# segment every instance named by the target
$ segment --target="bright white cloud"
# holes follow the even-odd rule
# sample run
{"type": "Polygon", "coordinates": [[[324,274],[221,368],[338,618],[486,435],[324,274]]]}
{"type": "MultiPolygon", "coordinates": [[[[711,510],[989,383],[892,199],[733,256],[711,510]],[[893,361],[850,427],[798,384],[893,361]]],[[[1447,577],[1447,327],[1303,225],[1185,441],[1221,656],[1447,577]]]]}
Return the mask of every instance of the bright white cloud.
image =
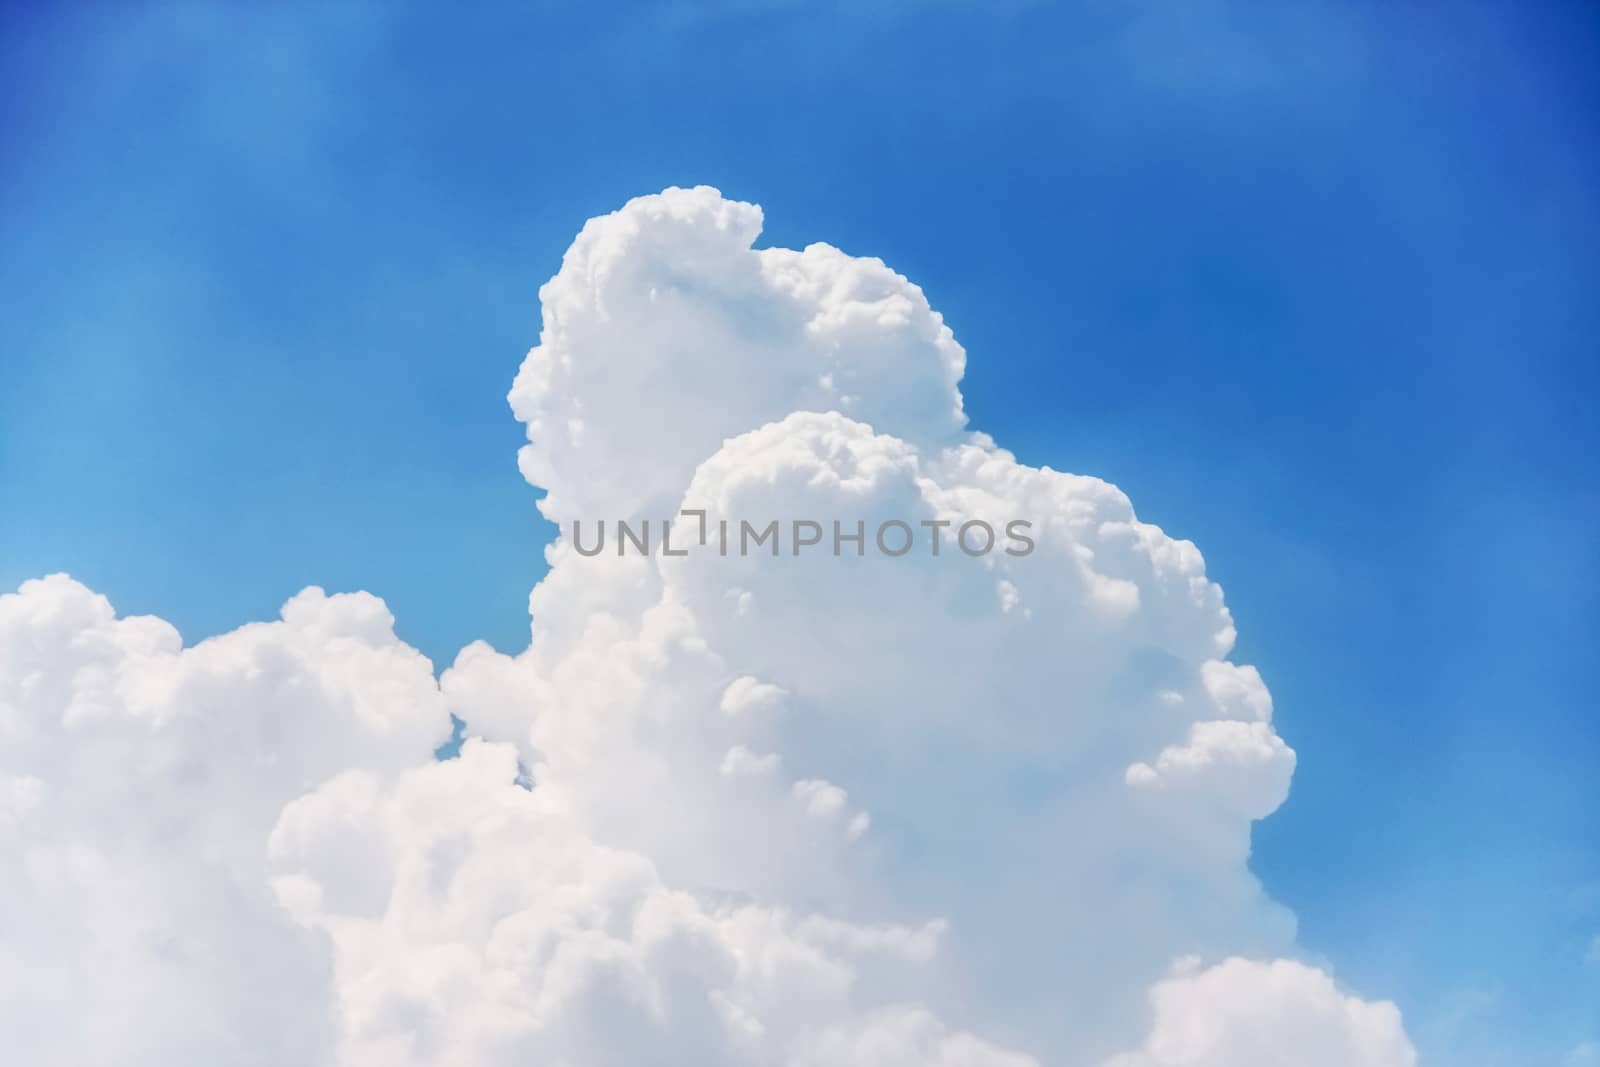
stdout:
{"type": "Polygon", "coordinates": [[[1285,798],[1295,756],[1271,728],[1272,700],[1255,669],[1229,662],[1234,625],[1196,547],[1139,521],[1123,493],[1100,480],[1027,467],[965,426],[958,387],[965,354],[916,287],[882,265],[831,249],[755,250],[760,210],[702,189],[669,191],[590,222],[541,294],[546,329],[517,376],[510,403],[530,433],[520,461],[552,519],[666,518],[689,506],[729,520],[1033,522],[1033,554],[865,556],[581,556],[563,536],[532,599],[532,645],[518,657],[471,645],[437,683],[374,597],[301,593],[277,621],[186,648],[158,619],[116,619],[103,598],[60,576],[0,599],[0,845],[19,860],[0,876],[0,914],[28,917],[0,935],[0,1025],[28,1063],[546,1064],[583,1067],[671,1062],[752,1067],[1267,1064],[1406,1067],[1413,1059],[1393,1007],[1352,998],[1292,955],[1293,917],[1266,897],[1248,869],[1250,826],[1285,798]],[[452,711],[480,738],[446,764],[429,760],[452,711]]]}
{"type": "Polygon", "coordinates": [[[0,872],[0,1023],[11,1061],[33,1065],[220,1063],[313,1063],[330,1038],[332,991],[323,950],[287,921],[268,889],[265,841],[287,803],[331,776],[354,767],[385,775],[426,762],[450,727],[427,660],[395,639],[385,606],[367,594],[329,597],[311,588],[284,605],[282,621],[252,625],[184,650],[176,630],[156,618],[116,618],[106,599],[59,575],[0,598],[0,872]]]}
{"type": "Polygon", "coordinates": [[[949,1031],[919,1008],[894,1002],[937,947],[941,928],[855,925],[798,914],[783,907],[669,889],[646,856],[599,845],[566,815],[548,810],[538,792],[517,787],[515,749],[473,741],[458,760],[417,768],[389,782],[373,772],[349,771],[288,806],[270,841],[276,894],[296,920],[325,933],[334,944],[344,1023],[343,1062],[357,1064],[584,1064],[621,1066],[670,1061],[708,1065],[834,1063],[832,1050],[895,1049],[904,1062],[960,1048],[964,1064],[1012,1067],[1033,1061],[1001,1054],[978,1039],[949,1031]]]}
{"type": "Polygon", "coordinates": [[[552,519],[670,516],[693,470],[726,439],[797,411],[838,411],[923,445],[952,442],[965,423],[958,388],[966,355],[919,289],[876,259],[855,258],[820,243],[800,251],[750,248],[762,226],[761,208],[699,189],[674,189],[632,201],[619,212],[589,221],[564,257],[560,272],[540,290],[545,330],[517,376],[509,401],[531,439],[519,458],[529,481],[549,491],[540,508],[552,519]]]}
{"type": "Polygon", "coordinates": [[[1290,1062],[1301,1067],[1408,1067],[1416,1058],[1404,1034],[1398,1010],[1390,1003],[1369,1003],[1340,992],[1330,977],[1320,971],[1292,961],[1256,962],[1234,958],[1206,970],[1178,974],[1157,984],[1151,994],[1156,1023],[1140,1051],[1113,1059],[1106,1067],[1279,1067],[1290,1062]]]}

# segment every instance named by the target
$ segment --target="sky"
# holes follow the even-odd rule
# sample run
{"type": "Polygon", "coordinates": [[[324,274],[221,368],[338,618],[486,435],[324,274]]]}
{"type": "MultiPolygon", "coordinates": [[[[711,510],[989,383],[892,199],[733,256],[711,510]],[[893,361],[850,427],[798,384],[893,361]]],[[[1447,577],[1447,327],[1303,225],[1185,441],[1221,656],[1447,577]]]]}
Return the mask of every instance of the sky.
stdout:
{"type": "Polygon", "coordinates": [[[504,397],[540,330],[539,292],[585,220],[667,186],[706,184],[765,209],[762,248],[825,243],[882,260],[920,285],[969,354],[962,392],[971,422],[1028,464],[1103,477],[1128,492],[1141,518],[1200,546],[1241,631],[1235,659],[1257,665],[1273,691],[1276,730],[1300,753],[1288,802],[1254,828],[1251,870],[1298,918],[1300,943],[1366,996],[1395,1000],[1424,1062],[1470,1067],[1586,1064],[1600,1038],[1600,730],[1591,711],[1600,682],[1595,399],[1600,353],[1600,18],[1584,4],[1155,4],[752,4],[512,5],[7,6],[0,38],[7,99],[0,113],[0,587],[65,570],[130,614],[160,614],[192,642],[273,614],[306,584],[381,594],[401,636],[443,668],[476,637],[512,654],[528,645],[528,596],[554,532],[513,461],[524,436],[504,397]]]}

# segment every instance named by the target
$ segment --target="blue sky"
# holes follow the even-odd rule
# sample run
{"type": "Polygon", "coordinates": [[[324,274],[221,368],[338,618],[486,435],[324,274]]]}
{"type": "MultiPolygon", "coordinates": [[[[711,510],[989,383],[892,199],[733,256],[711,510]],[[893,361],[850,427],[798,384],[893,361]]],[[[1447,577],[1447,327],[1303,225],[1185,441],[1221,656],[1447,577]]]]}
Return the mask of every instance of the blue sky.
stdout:
{"type": "Polygon", "coordinates": [[[1237,658],[1261,667],[1300,763],[1289,804],[1256,829],[1256,872],[1300,917],[1302,942],[1368,996],[1396,998],[1431,1063],[1551,1065],[1600,1030],[1600,804],[1594,695],[1600,688],[1596,390],[1600,358],[1600,17],[1583,5],[900,4],[820,13],[777,2],[596,10],[583,5],[429,7],[8,8],[0,38],[7,93],[0,144],[0,586],[66,569],[131,613],[160,613],[194,640],[271,614],[302,585],[370,589],[389,600],[402,634],[442,665],[479,635],[509,652],[526,644],[526,600],[550,533],[513,463],[521,435],[503,396],[539,325],[536,292],[585,218],[670,184],[708,183],[766,208],[768,245],[827,242],[884,260],[922,285],[970,353],[964,391],[973,421],[1028,463],[1099,475],[1127,490],[1144,518],[1200,545],[1241,626],[1237,658]]]}

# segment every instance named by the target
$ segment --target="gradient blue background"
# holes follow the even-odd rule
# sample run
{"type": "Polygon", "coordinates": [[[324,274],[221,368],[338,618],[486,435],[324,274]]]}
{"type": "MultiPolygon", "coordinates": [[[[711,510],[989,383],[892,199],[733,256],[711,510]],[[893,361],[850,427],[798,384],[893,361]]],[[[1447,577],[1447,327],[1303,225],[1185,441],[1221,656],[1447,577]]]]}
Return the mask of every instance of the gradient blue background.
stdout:
{"type": "Polygon", "coordinates": [[[1128,490],[1143,517],[1200,544],[1240,623],[1239,659],[1260,665],[1276,697],[1281,732],[1302,754],[1290,802],[1257,829],[1255,870],[1301,918],[1303,942],[1364,995],[1397,999],[1427,1063],[1551,1067],[1600,1034],[1600,760],[1599,437],[1594,420],[1600,352],[1600,9],[1588,4],[1232,4],[1104,2],[1071,5],[898,3],[867,10],[768,3],[628,7],[463,5],[12,5],[0,25],[0,587],[63,568],[110,596],[122,612],[162,614],[193,640],[263,617],[304,584],[379,592],[407,637],[443,666],[468,639],[520,650],[547,527],[513,466],[521,436],[503,396],[539,325],[536,291],[584,219],[669,184],[708,183],[767,208],[766,244],[825,242],[884,259],[922,285],[970,352],[965,392],[972,421],[1028,462],[1104,476],[1128,490]]]}

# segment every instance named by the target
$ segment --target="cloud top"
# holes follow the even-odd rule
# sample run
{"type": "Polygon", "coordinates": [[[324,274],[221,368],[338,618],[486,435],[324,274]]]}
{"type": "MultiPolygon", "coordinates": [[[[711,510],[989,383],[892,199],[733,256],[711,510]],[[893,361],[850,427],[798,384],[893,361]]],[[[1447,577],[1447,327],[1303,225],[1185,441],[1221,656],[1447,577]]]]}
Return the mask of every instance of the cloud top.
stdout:
{"type": "Polygon", "coordinates": [[[610,215],[590,220],[564,256],[560,271],[540,291],[544,330],[516,376],[509,402],[530,437],[518,460],[529,482],[548,491],[540,507],[556,522],[578,516],[665,517],[695,468],[726,439],[799,410],[841,412],[923,446],[952,442],[965,424],[959,385],[966,354],[918,287],[877,260],[854,258],[822,243],[799,250],[753,248],[763,221],[759,206],[727,200],[704,186],[637,198],[610,215]]]}

